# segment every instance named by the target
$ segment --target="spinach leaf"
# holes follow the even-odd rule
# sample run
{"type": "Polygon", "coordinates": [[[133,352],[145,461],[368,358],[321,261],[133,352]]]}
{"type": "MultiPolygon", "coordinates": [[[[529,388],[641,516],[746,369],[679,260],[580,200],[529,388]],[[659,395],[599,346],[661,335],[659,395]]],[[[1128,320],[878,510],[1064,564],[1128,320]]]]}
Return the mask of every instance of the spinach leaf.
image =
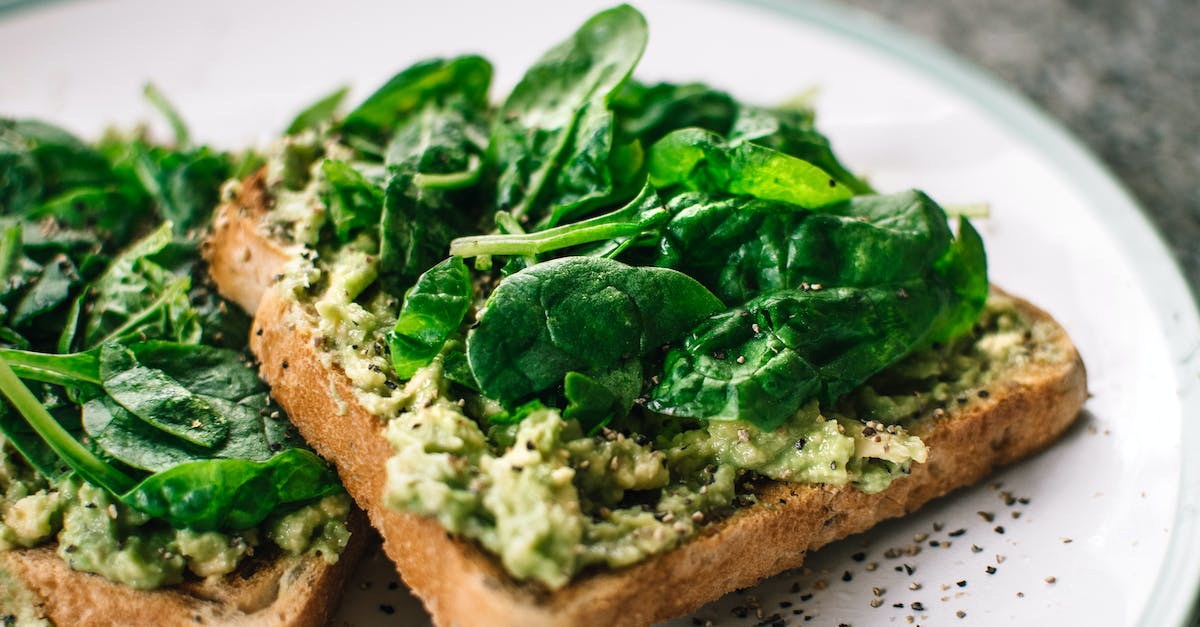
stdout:
{"type": "Polygon", "coordinates": [[[122,501],[141,512],[166,521],[176,527],[203,530],[239,530],[253,527],[282,505],[307,501],[342,491],[333,471],[311,452],[301,449],[290,449],[262,463],[240,459],[226,459],[187,462],[150,476],[121,497],[122,501]]]}
{"type": "Polygon", "coordinates": [[[625,83],[614,95],[610,105],[617,116],[621,136],[629,138],[635,138],[644,146],[649,146],[668,133],[681,128],[698,127],[724,135],[728,134],[739,111],[739,104],[726,93],[698,83],[678,84],[664,83],[648,86],[632,79],[625,83]]]}
{"type": "Polygon", "coordinates": [[[191,284],[189,277],[176,275],[155,261],[157,255],[170,253],[172,240],[170,225],[164,224],[118,256],[90,288],[93,295],[90,314],[84,326],[84,346],[89,348],[111,341],[124,341],[142,336],[157,339],[172,339],[177,341],[198,342],[203,333],[197,313],[191,306],[187,294],[191,284]]]}
{"type": "Polygon", "coordinates": [[[284,131],[284,135],[296,135],[303,131],[316,128],[323,123],[331,121],[334,117],[338,108],[350,89],[343,86],[319,99],[298,113],[284,131]]]}
{"type": "Polygon", "coordinates": [[[613,164],[615,120],[607,104],[639,60],[647,42],[647,26],[641,14],[625,4],[595,15],[569,38],[544,54],[526,73],[499,110],[488,150],[488,164],[497,177],[496,206],[519,220],[545,220],[547,225],[558,222],[578,208],[611,196],[616,182],[628,178],[628,172],[634,165],[627,150],[618,151],[625,155],[617,159],[621,172],[614,175],[609,165],[613,164]],[[558,207],[553,214],[542,215],[546,207],[558,207]]]}
{"type": "Polygon", "coordinates": [[[505,278],[492,294],[482,315],[467,339],[467,356],[472,371],[484,395],[510,403],[560,384],[570,371],[600,375],[631,359],[638,358],[682,336],[692,326],[723,307],[713,295],[688,276],[668,269],[630,266],[608,259],[587,257],[568,257],[535,265],[505,278]]]}
{"type": "Polygon", "coordinates": [[[914,190],[885,196],[861,196],[810,212],[793,205],[744,197],[713,196],[693,191],[672,198],[668,205],[672,218],[663,230],[652,264],[680,270],[696,278],[728,304],[742,303],[759,294],[811,284],[848,287],[897,282],[926,274],[949,247],[952,239],[943,210],[925,194],[914,190]]]}
{"type": "Polygon", "coordinates": [[[211,449],[227,437],[230,429],[227,419],[202,397],[194,395],[186,388],[160,370],[142,366],[131,351],[118,345],[105,345],[100,351],[100,375],[105,392],[117,403],[150,426],[202,447],[211,449]]]}
{"type": "Polygon", "coordinates": [[[147,193],[154,203],[160,216],[172,224],[177,235],[186,236],[194,229],[203,227],[207,223],[213,208],[218,204],[220,186],[232,174],[232,165],[228,157],[203,147],[185,152],[179,152],[134,141],[131,146],[134,153],[134,170],[147,193]]]}
{"type": "Polygon", "coordinates": [[[321,165],[325,183],[322,193],[322,197],[327,208],[337,237],[341,242],[348,242],[357,231],[379,225],[384,199],[384,192],[381,184],[369,179],[347,162],[327,159],[321,165]]]}
{"type": "Polygon", "coordinates": [[[482,147],[476,140],[482,136],[482,115],[467,108],[468,100],[456,97],[441,107],[428,106],[398,129],[387,149],[388,180],[385,192],[380,233],[380,269],[383,288],[390,293],[398,293],[410,285],[426,269],[445,257],[446,249],[453,237],[471,231],[479,220],[479,202],[475,201],[473,186],[478,179],[482,147]]]}
{"type": "Polygon", "coordinates": [[[429,364],[442,349],[451,335],[459,329],[470,306],[472,292],[469,272],[461,258],[451,257],[423,273],[406,293],[394,327],[388,335],[391,359],[398,377],[402,380],[410,379],[417,370],[429,364]]]}
{"type": "Polygon", "coordinates": [[[869,184],[856,176],[843,166],[834,153],[828,138],[815,129],[813,109],[805,107],[784,107],[772,109],[741,105],[734,123],[728,134],[731,143],[752,142],[806,161],[820,168],[856,194],[868,194],[874,192],[869,184]]]}
{"type": "Polygon", "coordinates": [[[616,418],[628,414],[642,389],[643,371],[640,359],[630,359],[609,370],[592,376],[579,372],[568,372],[563,381],[564,396],[567,402],[562,414],[565,419],[579,421],[586,434],[593,435],[616,418]]]}
{"type": "Polygon", "coordinates": [[[701,129],[689,128],[672,132],[653,145],[649,152],[648,164],[650,181],[660,189],[675,186],[691,190],[751,196],[766,200],[775,200],[813,209],[849,199],[854,192],[816,165],[778,151],[751,143],[726,141],[718,134],[701,129]]]}
{"type": "Polygon", "coordinates": [[[682,348],[673,349],[667,357],[661,382],[652,392],[646,408],[659,413],[697,418],[747,420],[767,430],[776,427],[812,397],[830,403],[914,350],[966,331],[977,317],[987,296],[986,263],[980,239],[968,221],[962,220],[958,239],[943,250],[939,258],[913,268],[911,276],[897,279],[905,273],[879,274],[880,282],[872,284],[864,276],[861,285],[834,287],[805,286],[760,295],[741,306],[706,320],[689,335],[682,348]]]}
{"type": "Polygon", "coordinates": [[[34,279],[31,288],[27,290],[12,313],[11,323],[19,328],[30,324],[44,314],[56,310],[71,297],[72,290],[80,280],[78,272],[71,260],[64,255],[60,255],[42,268],[40,274],[34,279]]]}
{"type": "Polygon", "coordinates": [[[399,125],[429,104],[437,104],[447,95],[462,95],[473,108],[486,109],[492,70],[490,63],[478,56],[469,55],[448,59],[432,59],[418,63],[398,73],[346,116],[341,125],[341,131],[348,144],[378,155],[379,149],[399,125]]]}

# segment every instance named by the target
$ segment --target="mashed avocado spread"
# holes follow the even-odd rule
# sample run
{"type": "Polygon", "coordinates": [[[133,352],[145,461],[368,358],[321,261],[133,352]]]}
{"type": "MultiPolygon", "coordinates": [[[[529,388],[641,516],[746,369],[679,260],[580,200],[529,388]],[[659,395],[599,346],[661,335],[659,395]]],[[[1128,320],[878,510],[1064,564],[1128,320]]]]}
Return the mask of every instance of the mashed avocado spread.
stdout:
{"type": "Polygon", "coordinates": [[[344,522],[349,513],[350,499],[343,492],[269,518],[258,527],[235,533],[201,532],[172,528],[126,506],[100,489],[69,476],[53,482],[36,473],[0,434],[0,550],[34,547],[49,541],[57,541],[57,554],[74,569],[95,573],[139,589],[150,589],[181,582],[187,572],[202,577],[230,574],[242,560],[258,551],[279,550],[288,555],[315,554],[334,564],[350,536],[344,522]]]}
{"type": "MultiPolygon", "coordinates": [[[[682,420],[641,411],[625,430],[603,428],[590,435],[555,408],[536,408],[514,425],[490,420],[504,411],[499,405],[448,380],[445,356],[461,346],[463,335],[451,340],[441,355],[406,382],[397,379],[387,352],[387,333],[395,322],[399,302],[376,287],[378,243],[367,232],[340,246],[318,237],[327,218],[319,200],[322,172],[319,159],[297,190],[280,190],[268,229],[290,237],[297,250],[279,287],[303,304],[328,365],[340,367],[356,385],[356,401],[388,424],[384,433],[396,452],[387,465],[386,503],[394,509],[434,517],[448,530],[474,540],[496,555],[514,577],[558,588],[587,567],[622,567],[673,548],[739,508],[754,506],[757,486],[764,480],[852,487],[869,493],[882,491],[929,455],[919,436],[923,422],[976,397],[972,392],[987,386],[995,372],[1030,357],[1030,325],[1004,297],[992,297],[972,333],[911,355],[830,407],[811,401],[778,428],[766,431],[746,422],[682,420]]],[[[289,150],[313,137],[288,139],[289,150]]],[[[278,172],[273,189],[280,189],[283,172],[278,172]]]]}

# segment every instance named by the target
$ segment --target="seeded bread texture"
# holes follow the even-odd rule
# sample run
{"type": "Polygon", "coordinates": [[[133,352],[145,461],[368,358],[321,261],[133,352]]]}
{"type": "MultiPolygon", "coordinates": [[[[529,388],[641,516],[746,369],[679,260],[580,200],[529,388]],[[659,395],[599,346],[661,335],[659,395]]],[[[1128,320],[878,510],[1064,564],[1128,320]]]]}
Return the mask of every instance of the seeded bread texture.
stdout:
{"type": "Polygon", "coordinates": [[[512,580],[495,560],[471,542],[447,533],[435,520],[393,511],[384,506],[385,462],[392,453],[382,434],[384,423],[357,405],[351,383],[341,370],[324,366],[313,340],[312,312],[270,287],[287,256],[283,245],[266,237],[259,225],[267,206],[262,178],[251,178],[234,199],[220,208],[206,253],[219,291],[256,314],[251,344],[274,396],[317,452],[335,464],[349,492],[383,536],[385,551],[438,625],[645,625],[689,612],[725,594],[802,564],[807,552],[909,512],[957,488],[977,483],[995,469],[1044,449],[1066,430],[1079,413],[1087,394],[1084,366],[1066,333],[1046,313],[1018,298],[1017,309],[1036,322],[1049,350],[1037,351],[1042,356],[1004,374],[987,386],[989,394],[911,428],[929,446],[930,459],[880,493],[866,494],[852,488],[772,483],[760,489],[758,503],[713,524],[679,548],[627,568],[585,574],[557,592],[512,580]]]}

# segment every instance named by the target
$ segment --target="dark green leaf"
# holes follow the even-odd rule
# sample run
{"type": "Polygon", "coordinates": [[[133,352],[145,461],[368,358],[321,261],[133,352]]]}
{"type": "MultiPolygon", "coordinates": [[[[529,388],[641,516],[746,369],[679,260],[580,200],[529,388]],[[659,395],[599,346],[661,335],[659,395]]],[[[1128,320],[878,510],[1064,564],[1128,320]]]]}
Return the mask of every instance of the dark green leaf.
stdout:
{"type": "Polygon", "coordinates": [[[672,216],[663,232],[653,264],[678,269],[698,279],[729,304],[742,303],[759,294],[811,284],[842,287],[892,283],[928,274],[934,262],[945,253],[952,239],[943,210],[922,192],[908,191],[886,196],[862,196],[812,212],[793,205],[744,197],[716,197],[701,193],[684,193],[672,199],[668,206],[672,216]]]}
{"type": "Polygon", "coordinates": [[[473,108],[486,109],[492,69],[486,60],[477,56],[463,56],[450,59],[434,59],[418,63],[394,76],[348,115],[342,123],[341,132],[352,141],[359,138],[369,144],[382,145],[393,132],[412,115],[431,103],[439,103],[443,97],[451,94],[464,96],[473,108]]]}
{"type": "Polygon", "coordinates": [[[647,38],[646,22],[640,13],[625,4],[593,16],[574,35],[543,55],[526,73],[500,109],[488,150],[489,165],[497,175],[497,207],[520,219],[541,220],[543,207],[585,204],[608,196],[613,190],[613,176],[609,169],[615,123],[607,104],[641,57],[647,38]]]}
{"type": "Polygon", "coordinates": [[[333,472],[316,455],[301,449],[292,449],[263,462],[230,459],[188,462],[151,476],[121,497],[122,501],[147,514],[167,521],[175,527],[202,530],[240,530],[256,526],[279,506],[311,500],[341,491],[333,472]]]}
{"type": "Polygon", "coordinates": [[[317,100],[297,114],[285,130],[284,135],[294,135],[306,130],[317,128],[320,124],[331,121],[340,105],[349,91],[348,87],[343,86],[317,100]]]}
{"type": "Polygon", "coordinates": [[[724,135],[728,133],[738,112],[738,104],[726,93],[698,83],[682,84],[660,83],[651,87],[630,79],[616,94],[610,104],[618,118],[621,134],[629,138],[636,138],[645,146],[649,146],[668,133],[681,128],[698,127],[724,135]]]}
{"type": "Polygon", "coordinates": [[[343,242],[348,242],[358,230],[371,227],[375,227],[379,224],[384,200],[384,191],[380,183],[370,180],[347,162],[326,159],[321,166],[326,183],[322,196],[326,205],[338,239],[343,242]]]}
{"type": "Polygon", "coordinates": [[[730,143],[711,131],[692,128],[672,132],[657,142],[649,151],[649,176],[652,183],[661,189],[674,186],[706,192],[753,196],[765,200],[774,200],[812,209],[818,208],[849,199],[854,193],[819,167],[801,159],[753,143],[730,143]]]}
{"type": "Polygon", "coordinates": [[[606,372],[621,363],[646,354],[682,336],[699,321],[724,308],[712,294],[686,275],[662,268],[635,268],[604,258],[572,257],[541,263],[505,278],[492,294],[478,325],[467,338],[467,352],[472,371],[485,395],[510,403],[559,384],[568,372],[606,372]]]}
{"type": "Polygon", "coordinates": [[[388,335],[391,359],[398,377],[402,380],[410,379],[417,370],[429,364],[441,350],[451,335],[459,329],[471,303],[471,285],[469,272],[461,258],[451,257],[422,274],[413,287],[405,293],[403,304],[392,331],[388,335]]]}
{"type": "Polygon", "coordinates": [[[135,416],[154,428],[202,447],[210,449],[225,440],[230,431],[229,420],[204,398],[193,394],[186,388],[160,370],[142,366],[132,352],[118,345],[104,345],[100,355],[100,373],[105,391],[118,403],[135,416]]]}

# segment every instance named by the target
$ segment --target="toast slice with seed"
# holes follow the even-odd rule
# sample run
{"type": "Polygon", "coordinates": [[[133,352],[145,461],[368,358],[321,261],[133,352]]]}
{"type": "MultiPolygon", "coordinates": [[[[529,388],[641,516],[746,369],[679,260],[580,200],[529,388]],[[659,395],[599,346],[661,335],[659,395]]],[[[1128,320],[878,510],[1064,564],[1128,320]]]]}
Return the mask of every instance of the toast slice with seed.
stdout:
{"type": "Polygon", "coordinates": [[[909,429],[929,447],[929,460],[878,494],[867,494],[850,487],[769,483],[756,494],[759,505],[739,509],[678,548],[623,569],[585,573],[558,591],[513,580],[495,559],[472,542],[447,533],[435,520],[391,510],[384,505],[385,463],[392,451],[382,434],[384,423],[356,403],[351,380],[338,368],[325,367],[313,339],[316,313],[271,286],[289,256],[286,246],[268,236],[260,224],[269,204],[262,176],[247,179],[234,199],[220,207],[206,251],[211,273],[221,293],[256,315],[250,344],[275,397],[316,451],[335,464],[348,490],[383,537],[385,551],[438,625],[645,625],[686,613],[727,593],[802,564],[807,552],[915,510],[933,499],[982,480],[996,468],[1020,460],[1047,447],[1071,425],[1086,398],[1086,374],[1081,360],[1065,331],[1050,316],[1026,301],[1013,298],[1015,309],[1032,323],[1038,346],[1029,359],[996,375],[987,392],[950,411],[921,419],[909,429]]]}

